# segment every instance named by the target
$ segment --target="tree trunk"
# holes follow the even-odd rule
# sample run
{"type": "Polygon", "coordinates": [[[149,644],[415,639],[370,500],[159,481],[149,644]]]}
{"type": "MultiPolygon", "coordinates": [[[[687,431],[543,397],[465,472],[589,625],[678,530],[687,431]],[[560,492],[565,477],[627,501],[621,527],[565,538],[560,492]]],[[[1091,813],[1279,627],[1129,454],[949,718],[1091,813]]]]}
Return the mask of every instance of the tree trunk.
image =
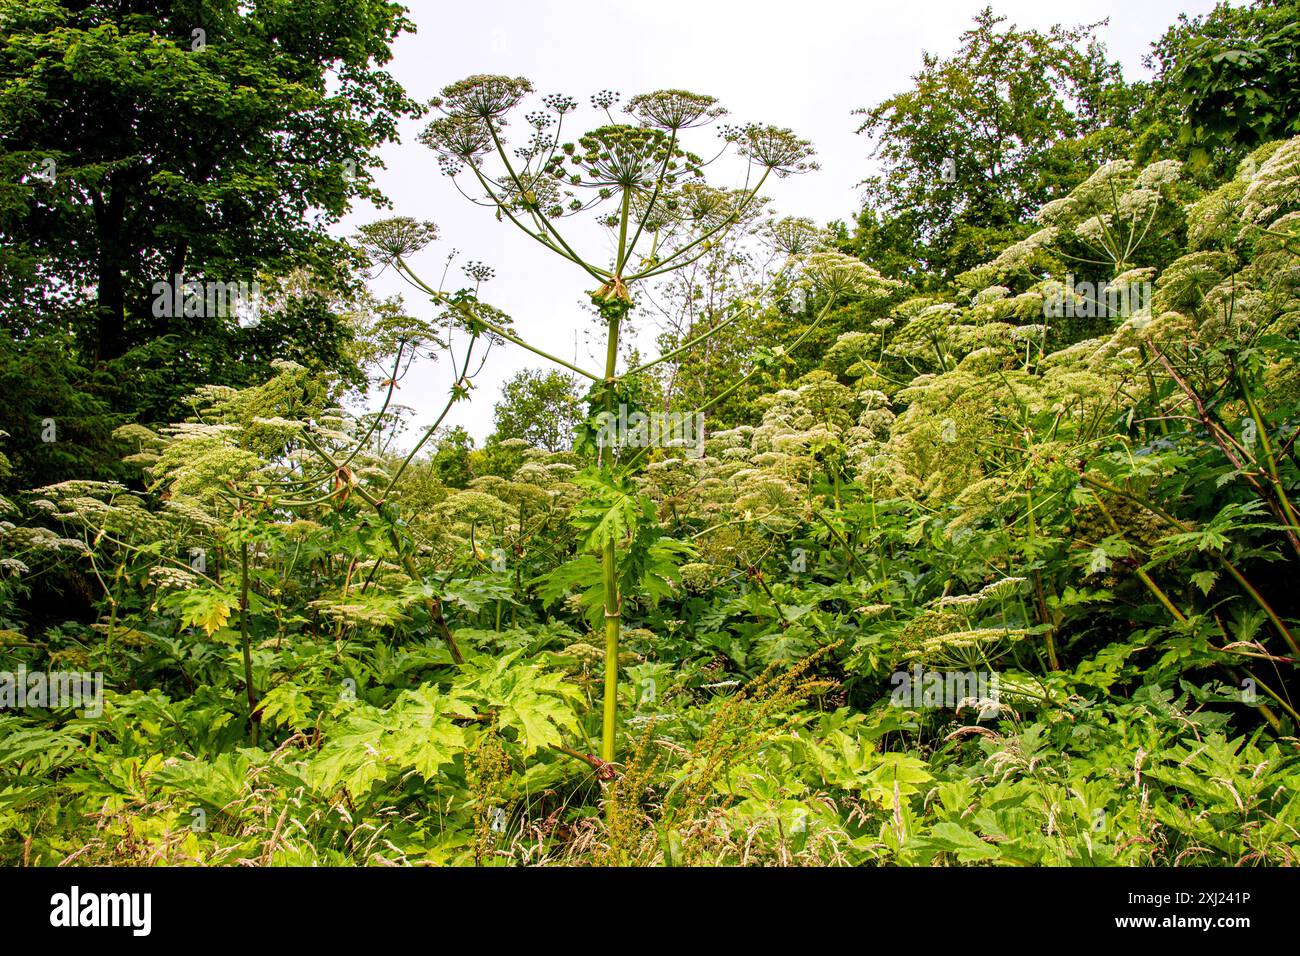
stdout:
{"type": "Polygon", "coordinates": [[[100,362],[119,357],[126,350],[125,331],[125,285],[122,272],[121,253],[122,202],[117,194],[113,194],[106,200],[100,195],[93,195],[92,202],[98,235],[95,361],[100,362]]]}

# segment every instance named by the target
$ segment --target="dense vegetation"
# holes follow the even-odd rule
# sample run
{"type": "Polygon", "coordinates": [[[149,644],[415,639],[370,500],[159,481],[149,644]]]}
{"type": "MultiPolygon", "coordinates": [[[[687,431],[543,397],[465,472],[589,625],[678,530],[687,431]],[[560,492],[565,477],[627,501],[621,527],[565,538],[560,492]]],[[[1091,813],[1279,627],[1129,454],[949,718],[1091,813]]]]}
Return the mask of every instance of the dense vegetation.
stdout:
{"type": "Polygon", "coordinates": [[[1300,854],[1296,570],[1300,565],[1300,98],[1291,0],[1185,18],[1153,44],[1154,80],[1129,84],[1088,27],[1037,33],[982,12],[948,59],[927,55],[913,87],[860,114],[881,168],[849,225],[771,214],[784,178],[815,170],[813,146],[786,128],[727,124],[712,97],[681,91],[541,97],[525,78],[475,75],[443,89],[421,140],[466,195],[534,239],[539,264],[570,269],[609,345],[602,369],[584,369],[532,346],[528,320],[491,306],[493,268],[474,261],[430,282],[411,263],[440,241],[437,226],[398,215],[341,242],[323,231],[356,194],[378,198],[365,171],[399,115],[425,113],[379,69],[406,20],[391,4],[352,0],[323,34],[303,27],[306,3],[210,4],[221,56],[195,61],[182,4],[147,3],[129,18],[100,3],[0,2],[0,284],[6,328],[0,519],[0,670],[103,673],[103,707],[27,707],[0,711],[0,857],[6,864],[1294,864],[1300,854]],[[146,120],[99,139],[77,115],[107,100],[167,117],[200,85],[210,109],[247,120],[236,149],[197,171],[204,144],[155,159],[146,120]],[[235,278],[249,270],[275,292],[258,323],[233,312],[174,327],[147,321],[152,277],[235,278]],[[497,349],[529,349],[540,365],[508,382],[484,447],[444,423],[497,349]],[[427,428],[409,435],[399,387],[434,360],[451,365],[455,385],[427,428]],[[699,446],[634,434],[641,415],[707,423],[699,446]],[[375,301],[362,280],[385,269],[409,281],[412,301],[375,301]],[[657,320],[663,331],[650,359],[631,348],[628,327],[657,320]],[[720,143],[742,174],[738,186],[709,161],[720,143]],[[595,223],[615,254],[580,252],[595,223]],[[28,171],[53,152],[52,180],[28,171]]]}

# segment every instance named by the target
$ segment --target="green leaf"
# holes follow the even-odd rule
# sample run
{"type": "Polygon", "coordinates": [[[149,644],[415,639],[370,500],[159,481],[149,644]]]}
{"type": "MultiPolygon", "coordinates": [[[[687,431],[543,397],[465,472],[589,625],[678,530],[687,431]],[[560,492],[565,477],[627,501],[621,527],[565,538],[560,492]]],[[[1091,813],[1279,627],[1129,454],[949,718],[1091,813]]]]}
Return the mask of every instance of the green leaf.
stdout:
{"type": "Polygon", "coordinates": [[[188,626],[201,626],[209,637],[216,631],[225,625],[237,603],[234,596],[213,588],[203,588],[184,592],[181,598],[181,607],[184,624],[188,626]]]}

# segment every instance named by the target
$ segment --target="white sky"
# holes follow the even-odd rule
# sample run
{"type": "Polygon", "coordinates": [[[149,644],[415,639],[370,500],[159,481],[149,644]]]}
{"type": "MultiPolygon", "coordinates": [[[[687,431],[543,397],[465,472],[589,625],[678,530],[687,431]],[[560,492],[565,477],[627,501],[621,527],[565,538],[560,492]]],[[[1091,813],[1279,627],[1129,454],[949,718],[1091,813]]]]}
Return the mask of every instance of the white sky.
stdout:
{"type": "MultiPolygon", "coordinates": [[[[412,97],[425,102],[453,81],[478,72],[527,76],[540,93],[559,92],[576,97],[587,120],[589,95],[605,88],[629,95],[677,87],[715,96],[730,112],[729,121],[785,125],[814,142],[821,171],[768,183],[763,190],[780,213],[851,222],[860,204],[857,184],[872,171],[854,111],[909,88],[923,51],[950,54],[985,0],[914,0],[888,3],[838,0],[659,0],[653,5],[616,0],[587,3],[553,0],[406,0],[419,32],[399,38],[390,70],[412,97]]],[[[578,364],[594,370],[602,365],[603,345],[581,303],[593,284],[580,270],[464,199],[438,170],[433,152],[415,139],[429,118],[402,124],[402,141],[380,151],[387,168],[376,172],[378,186],[394,203],[387,212],[359,204],[337,230],[348,235],[358,225],[394,214],[437,222],[442,238],[412,260],[422,276],[436,286],[451,248],[461,251],[458,263],[478,259],[496,268],[496,277],[481,289],[481,298],[513,316],[516,333],[542,348],[572,361],[577,329],[583,332],[578,364]]],[[[1213,0],[1000,0],[994,10],[1022,28],[1110,21],[1098,31],[1130,80],[1143,76],[1142,57],[1181,11],[1193,15],[1210,11],[1213,0]]],[[[476,381],[473,401],[457,403],[446,424],[466,426],[479,445],[491,431],[492,409],[503,382],[522,367],[545,368],[545,361],[513,345],[495,349],[476,381]]],[[[443,362],[418,365],[403,381],[395,400],[418,410],[409,437],[444,408],[451,377],[450,366],[443,362]]],[[[404,291],[408,312],[428,317],[431,306],[389,273],[371,283],[380,296],[404,291]]],[[[642,354],[650,358],[653,328],[642,331],[642,354]]],[[[447,286],[469,285],[456,265],[447,286]]]]}

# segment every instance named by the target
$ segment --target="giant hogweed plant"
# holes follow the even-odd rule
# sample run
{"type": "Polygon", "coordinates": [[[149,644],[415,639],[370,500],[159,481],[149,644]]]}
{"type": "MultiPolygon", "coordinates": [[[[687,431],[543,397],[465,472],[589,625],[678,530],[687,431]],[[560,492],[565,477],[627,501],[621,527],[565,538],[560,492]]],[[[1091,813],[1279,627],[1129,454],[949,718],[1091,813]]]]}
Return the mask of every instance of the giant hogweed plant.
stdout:
{"type": "MultiPolygon", "coordinates": [[[[591,410],[611,414],[635,392],[639,377],[708,340],[758,306],[773,282],[797,269],[826,292],[823,312],[792,343],[768,345],[769,356],[799,346],[840,295],[873,293],[887,284],[864,263],[835,253],[814,251],[810,229],[775,230],[787,263],[726,316],[668,353],[620,371],[619,358],[627,321],[643,286],[702,260],[761,203],[760,192],[771,177],[782,178],[814,169],[812,146],[789,130],[768,125],[723,126],[709,158],[690,150],[687,143],[726,114],[712,97],[675,89],[633,96],[616,119],[617,92],[603,91],[590,98],[599,124],[571,131],[580,111],[573,97],[551,94],[522,118],[527,138],[511,144],[506,130],[535,89],[526,78],[477,75],[447,86],[433,105],[443,114],[430,123],[420,138],[438,154],[440,168],[468,198],[514,226],[595,285],[589,295],[606,333],[605,366],[594,371],[556,357],[480,315],[472,328],[498,336],[591,381],[591,410]],[[729,150],[746,160],[747,175],[738,187],[724,189],[707,181],[712,167],[729,150]],[[583,252],[572,221],[591,218],[613,238],[612,254],[583,252]]],[[[591,456],[591,468],[582,481],[593,494],[574,511],[583,547],[599,555],[605,666],[602,712],[601,760],[612,763],[616,750],[619,648],[624,596],[637,587],[651,547],[657,539],[651,502],[638,495],[629,477],[647,453],[600,446],[593,417],[580,444],[591,456]]],[[[420,278],[400,254],[392,262],[404,278],[439,302],[445,297],[420,278]]],[[[702,414],[741,384],[747,376],[687,414],[702,414]]]]}
{"type": "Polygon", "coordinates": [[[1068,605],[1110,600],[1111,594],[1069,586],[1081,568],[1093,581],[1114,582],[1116,569],[1129,569],[1149,602],[1147,640],[1160,636],[1168,650],[1164,661],[1216,667],[1271,699],[1258,707],[1274,729],[1282,726],[1270,706],[1296,716],[1287,692],[1287,669],[1297,660],[1294,629],[1267,564],[1296,557],[1295,464],[1295,226],[1300,190],[1296,142],[1265,146],[1246,161],[1234,181],[1184,207],[1178,164],[1165,160],[1140,171],[1123,162],[1106,165],[1070,194],[1039,211],[1044,228],[960,279],[974,293],[969,304],[931,297],[909,300],[894,310],[902,328],[884,330],[878,352],[868,334],[848,333],[835,348],[846,353],[848,373],[883,388],[908,408],[896,418],[883,460],[904,475],[872,467],[889,486],[937,505],[953,502],[961,514],[949,527],[965,535],[994,519],[1021,528],[1040,620],[1052,634],[1071,631],[1068,605]],[[1057,275],[1082,264],[1105,271],[1117,285],[1154,281],[1154,296],[1133,313],[1101,318],[1081,341],[1044,312],[1048,296],[1066,293],[1057,275]],[[994,341],[1000,336],[1041,343],[1018,358],[994,341]],[[916,375],[901,389],[889,377],[890,358],[916,375]],[[1205,607],[1205,598],[1234,606],[1232,617],[1205,607]],[[1049,340],[1064,340],[1064,347],[1048,352],[1049,340]]]}
{"type": "MultiPolygon", "coordinates": [[[[591,731],[574,717],[600,700],[603,652],[560,622],[491,628],[491,603],[519,596],[475,552],[523,538],[533,500],[554,548],[528,556],[541,598],[604,616],[601,552],[564,564],[571,539],[610,511],[573,481],[575,456],[529,456],[509,478],[476,479],[463,491],[434,488],[418,460],[386,491],[399,462],[358,441],[373,424],[333,413],[331,395],[289,366],[265,390],[205,392],[192,422],[160,433],[131,429],[161,500],[91,483],[56,485],[28,504],[64,531],[0,527],[9,554],[36,569],[73,556],[103,582],[116,681],[102,720],[45,728],[7,717],[0,761],[18,789],[0,813],[0,826],[37,839],[10,852],[34,860],[197,859],[209,862],[490,861],[1164,864],[1294,862],[1300,824],[1291,700],[1295,620],[1285,502],[1295,497],[1295,152],[1275,145],[1187,212],[1188,253],[1154,268],[1154,307],[1054,350],[1041,322],[1044,291],[1070,264],[1046,246],[1042,267],[1004,271],[967,299],[913,298],[842,336],[812,371],[761,399],[757,421],[709,433],[703,459],[663,457],[617,479],[630,503],[651,497],[658,514],[635,513],[638,531],[691,541],[692,562],[669,570],[682,583],[621,637],[620,715],[640,738],[606,797],[607,823],[583,811],[596,783],[563,760],[531,759],[591,731]],[[1005,695],[996,715],[894,706],[881,695],[890,670],[917,664],[999,670],[1005,695]],[[728,688],[821,647],[811,700],[747,704],[728,688]],[[243,680],[240,538],[249,545],[249,643],[263,732],[259,748],[240,748],[243,680]],[[205,580],[157,542],[225,544],[205,580]],[[445,602],[466,663],[455,666],[425,603],[445,602]],[[174,820],[197,803],[214,824],[201,841],[174,820]],[[1256,680],[1263,723],[1242,708],[1241,679],[1256,680]],[[359,681],[360,701],[335,701],[342,672],[359,681]],[[407,575],[390,527],[422,576],[407,575]],[[444,580],[460,561],[477,580],[444,580]]],[[[619,540],[619,597],[662,590],[664,567],[647,541],[619,540]]],[[[491,334],[472,317],[510,328],[461,292],[438,300],[476,357],[491,334]]],[[[412,247],[428,227],[401,220],[368,231],[377,257],[412,247]]]]}
{"type": "MultiPolygon", "coordinates": [[[[296,623],[281,616],[294,613],[278,595],[312,550],[316,523],[328,519],[338,533],[335,540],[355,553],[340,569],[331,555],[323,579],[342,571],[342,587],[320,591],[309,605],[313,618],[326,617],[337,640],[353,625],[393,625],[418,603],[456,665],[465,661],[443,610],[449,574],[430,582],[418,562],[420,547],[397,507],[398,487],[419,451],[435,436],[454,403],[465,397],[493,342],[475,334],[454,347],[449,331],[468,317],[489,310],[500,324],[509,321],[476,298],[477,285],[491,276],[481,265],[472,263],[464,270],[474,286],[444,297],[446,307],[436,324],[412,319],[391,302],[377,309],[366,333],[384,400],[376,412],[358,418],[338,405],[345,393],[340,383],[289,362],[276,362],[276,374],[264,384],[246,389],[203,388],[192,398],[193,418],[155,431],[135,423],[119,429],[117,437],[137,446],[129,461],[143,470],[148,491],[161,495],[165,506],[155,514],[142,497],[115,483],[73,481],[38,490],[36,505],[77,536],[66,539],[86,555],[111,608],[106,630],[111,648],[123,591],[130,592],[138,570],[147,568],[154,606],[176,610],[183,625],[200,627],[209,638],[231,623],[238,631],[247,724],[254,744],[267,706],[262,698],[273,675],[255,673],[256,633],[273,624],[277,634],[296,623]],[[454,385],[444,408],[403,458],[386,454],[398,418],[393,403],[397,388],[417,360],[441,356],[452,362],[454,385]],[[404,575],[405,589],[394,598],[381,586],[385,569],[404,575]],[[198,562],[170,553],[158,543],[169,540],[203,557],[198,562]],[[98,567],[105,559],[113,561],[109,576],[98,567]]],[[[436,237],[433,225],[400,219],[363,230],[361,241],[375,262],[436,237]]]]}
{"type": "MultiPolygon", "coordinates": [[[[1177,164],[1162,162],[1143,170],[1112,163],[1043,213],[1055,230],[1015,246],[963,278],[971,299],[911,298],[868,327],[842,333],[819,369],[764,399],[763,423],[719,433],[693,488],[659,480],[676,513],[708,519],[696,538],[703,560],[684,569],[701,589],[743,579],[765,594],[742,596],[701,620],[712,629],[734,615],[762,613],[773,627],[755,631],[760,655],[796,652],[841,635],[816,610],[831,591],[811,583],[817,564],[845,598],[858,586],[866,634],[851,640],[851,688],[870,686],[862,677],[917,635],[942,653],[996,643],[1056,687],[1074,665],[1101,679],[1126,657],[1161,650],[1155,673],[1202,667],[1260,692],[1258,711],[1277,730],[1280,712],[1295,717],[1287,686],[1296,655],[1293,618],[1270,565],[1293,554],[1294,448],[1294,252],[1291,247],[1297,179],[1291,149],[1278,144],[1263,149],[1236,181],[1184,210],[1177,164]],[[1043,306],[1084,253],[1118,283],[1155,281],[1155,295],[1132,315],[1099,316],[1090,339],[1058,328],[1043,306]],[[932,603],[998,581],[1017,582],[1003,615],[965,622],[930,615],[932,603]],[[1189,232],[1207,250],[1172,256],[1161,244],[1189,232]],[[1105,663],[1087,658],[1110,627],[1116,627],[1105,663]],[[1117,601],[1133,607],[1128,623],[1101,623],[1117,601]],[[791,546],[810,558],[791,574],[791,546]],[[1240,219],[1220,211],[1235,202],[1240,219]]],[[[729,641],[733,658],[756,648],[729,641]]]]}

